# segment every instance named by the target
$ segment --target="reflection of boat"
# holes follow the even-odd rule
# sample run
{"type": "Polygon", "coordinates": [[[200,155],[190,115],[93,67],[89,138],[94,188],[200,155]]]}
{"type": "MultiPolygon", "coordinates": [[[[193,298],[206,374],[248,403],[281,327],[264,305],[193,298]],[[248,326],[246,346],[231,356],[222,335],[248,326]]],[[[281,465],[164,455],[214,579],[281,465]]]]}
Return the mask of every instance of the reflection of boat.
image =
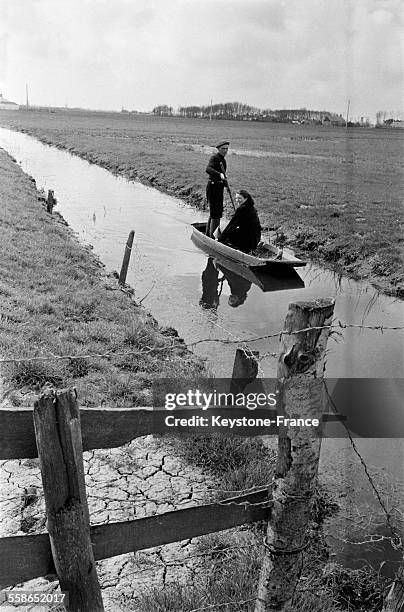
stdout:
{"type": "MultiPolygon", "coordinates": [[[[248,292],[252,284],[252,280],[238,274],[235,270],[237,266],[231,270],[228,269],[223,266],[218,264],[218,261],[209,256],[205,269],[202,273],[202,296],[199,303],[203,308],[217,310],[220,302],[220,296],[222,291],[223,283],[226,280],[230,290],[230,295],[228,299],[228,304],[232,307],[237,307],[241,305],[246,301],[248,292]],[[219,271],[223,275],[219,279],[219,271]]],[[[243,266],[247,271],[252,272],[243,266]]]]}
{"type": "Polygon", "coordinates": [[[220,256],[225,258],[229,261],[236,262],[251,269],[260,268],[264,268],[270,271],[277,269],[291,268],[305,266],[306,262],[284,252],[281,259],[276,259],[279,251],[271,245],[265,244],[260,247],[261,251],[259,256],[252,255],[244,253],[225,244],[219,242],[205,235],[206,223],[192,223],[193,228],[192,239],[195,244],[206,252],[214,257],[220,256]]]}
{"type": "Polygon", "coordinates": [[[246,301],[248,292],[252,284],[257,285],[264,292],[272,292],[305,287],[304,282],[292,267],[277,269],[273,272],[269,273],[266,268],[254,270],[236,262],[220,257],[208,257],[206,267],[202,274],[202,296],[199,303],[203,308],[217,310],[220,302],[223,280],[227,281],[230,289],[229,306],[238,307],[246,301]]]}
{"type": "Polygon", "coordinates": [[[280,291],[289,289],[304,288],[304,282],[297,272],[290,266],[279,268],[257,268],[253,269],[223,257],[215,257],[214,260],[217,268],[226,274],[226,269],[230,271],[258,286],[263,292],[280,291]]]}

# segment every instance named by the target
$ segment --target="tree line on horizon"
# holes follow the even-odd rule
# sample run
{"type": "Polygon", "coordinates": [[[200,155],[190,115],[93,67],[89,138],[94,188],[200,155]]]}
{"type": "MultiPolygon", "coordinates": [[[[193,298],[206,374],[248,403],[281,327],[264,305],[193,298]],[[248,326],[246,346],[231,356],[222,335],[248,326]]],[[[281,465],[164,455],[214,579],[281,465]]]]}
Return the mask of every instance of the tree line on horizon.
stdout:
{"type": "Polygon", "coordinates": [[[269,109],[262,109],[239,102],[227,102],[201,106],[180,106],[177,110],[168,105],[159,105],[153,108],[152,113],[158,116],[177,116],[185,118],[219,119],[236,120],[262,121],[277,122],[289,122],[302,123],[306,122],[331,123],[334,125],[345,125],[345,120],[342,115],[325,110],[321,111],[311,110],[306,108],[273,110],[269,109]]]}

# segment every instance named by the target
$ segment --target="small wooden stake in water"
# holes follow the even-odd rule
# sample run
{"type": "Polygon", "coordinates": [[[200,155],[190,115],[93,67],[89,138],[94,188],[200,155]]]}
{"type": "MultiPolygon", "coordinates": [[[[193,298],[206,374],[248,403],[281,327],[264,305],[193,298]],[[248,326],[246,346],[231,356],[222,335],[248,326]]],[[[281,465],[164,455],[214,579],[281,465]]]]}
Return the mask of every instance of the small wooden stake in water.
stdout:
{"type": "Polygon", "coordinates": [[[135,231],[131,230],[125,247],[125,251],[124,255],[121,269],[119,277],[119,284],[123,286],[126,282],[126,279],[130,258],[134,237],[135,231]]]}
{"type": "Polygon", "coordinates": [[[54,191],[52,190],[48,190],[48,193],[46,203],[47,212],[51,214],[52,214],[54,206],[56,205],[56,200],[54,197],[54,191]]]}

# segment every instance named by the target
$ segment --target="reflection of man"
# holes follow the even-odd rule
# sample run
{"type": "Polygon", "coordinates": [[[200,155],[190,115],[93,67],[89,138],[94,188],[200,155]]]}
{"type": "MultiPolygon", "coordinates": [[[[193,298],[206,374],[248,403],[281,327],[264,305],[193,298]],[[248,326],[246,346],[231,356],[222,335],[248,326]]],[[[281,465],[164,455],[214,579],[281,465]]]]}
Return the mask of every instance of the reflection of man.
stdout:
{"type": "Polygon", "coordinates": [[[218,152],[210,157],[206,170],[209,176],[209,179],[206,190],[207,199],[209,206],[209,217],[206,229],[206,233],[209,237],[213,237],[213,234],[220,225],[220,220],[223,213],[223,197],[224,187],[228,185],[225,175],[227,167],[225,158],[229,148],[229,142],[223,141],[216,146],[218,152]]]}
{"type": "Polygon", "coordinates": [[[209,257],[205,269],[202,273],[202,295],[199,303],[203,308],[217,310],[219,304],[222,285],[224,278],[228,283],[231,294],[228,300],[228,304],[232,307],[237,307],[243,304],[246,300],[248,291],[251,287],[252,283],[235,273],[214,262],[213,258],[209,257]],[[219,271],[223,273],[223,277],[219,278],[219,271]]]}
{"type": "Polygon", "coordinates": [[[203,308],[217,310],[219,303],[219,295],[218,291],[219,279],[218,280],[219,273],[214,264],[213,260],[210,256],[205,269],[202,273],[202,296],[199,303],[203,308]]]}
{"type": "Polygon", "coordinates": [[[247,280],[233,272],[226,269],[220,268],[227,281],[230,288],[231,294],[228,300],[228,304],[232,307],[237,307],[243,304],[247,298],[247,294],[252,284],[251,282],[247,280]]]}

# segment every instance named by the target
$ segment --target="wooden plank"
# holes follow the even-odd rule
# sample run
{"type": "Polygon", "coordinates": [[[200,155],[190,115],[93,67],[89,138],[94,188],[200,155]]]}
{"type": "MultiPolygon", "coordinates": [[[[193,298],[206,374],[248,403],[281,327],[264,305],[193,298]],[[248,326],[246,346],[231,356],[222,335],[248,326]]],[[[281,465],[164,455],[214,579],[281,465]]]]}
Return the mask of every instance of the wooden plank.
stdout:
{"type": "MultiPolygon", "coordinates": [[[[120,446],[136,438],[153,432],[153,411],[149,408],[130,408],[124,409],[102,408],[80,408],[81,423],[83,444],[83,450],[88,450],[96,448],[112,448],[120,446]]],[[[8,459],[33,458],[38,456],[35,439],[33,420],[33,408],[22,408],[0,408],[0,460],[8,459]]]]}
{"type": "Polygon", "coordinates": [[[46,505],[47,524],[52,553],[61,591],[69,593],[68,610],[72,612],[103,612],[104,610],[94,557],[90,533],[90,520],[86,494],[80,422],[80,412],[74,390],[46,391],[34,405],[34,424],[46,505]]]}
{"type": "Polygon", "coordinates": [[[94,551],[97,559],[113,556],[134,550],[142,550],[224,530],[247,523],[268,519],[269,513],[268,508],[245,505],[246,500],[250,503],[259,503],[265,501],[268,495],[267,487],[263,492],[230,500],[225,502],[193,507],[162,514],[143,519],[94,527],[92,531],[95,535],[94,544],[94,551]]]}
{"type": "MultiPolygon", "coordinates": [[[[162,434],[175,431],[165,425],[165,418],[174,414],[164,409],[140,408],[135,407],[124,409],[102,408],[80,408],[83,445],[83,450],[119,447],[138,437],[150,434],[162,434]]],[[[0,409],[0,459],[32,458],[37,456],[37,452],[32,420],[32,409],[0,409]]],[[[206,417],[206,413],[199,409],[189,408],[175,409],[175,417],[184,418],[197,415],[206,417]]],[[[262,435],[262,428],[246,426],[237,428],[237,435],[244,436],[253,436],[262,435]]],[[[181,428],[181,433],[195,434],[200,433],[205,434],[215,428],[200,426],[190,426],[181,428]]],[[[245,416],[245,408],[227,406],[233,418],[239,418],[245,416]]],[[[273,418],[274,414],[266,409],[257,409],[254,414],[258,418],[273,418]]],[[[223,408],[209,410],[210,416],[223,415],[223,408]]],[[[278,431],[274,426],[268,433],[272,435],[278,431]]]]}
{"type": "Polygon", "coordinates": [[[50,542],[48,533],[47,534],[20,536],[15,536],[0,538],[0,589],[36,578],[50,574],[54,575],[56,572],[53,560],[50,542]]]}
{"type": "MultiPolygon", "coordinates": [[[[268,498],[268,488],[263,488],[253,493],[228,499],[220,502],[178,510],[136,520],[92,526],[90,530],[95,560],[99,560],[138,550],[142,550],[215,532],[250,523],[268,519],[271,512],[270,501],[264,506],[247,505],[265,502],[268,498]]],[[[13,536],[0,539],[0,588],[2,588],[55,572],[48,534],[25,536],[13,536]]]]}
{"type": "Polygon", "coordinates": [[[33,420],[33,408],[2,408],[0,410],[0,460],[38,457],[35,439],[33,420]]]}

